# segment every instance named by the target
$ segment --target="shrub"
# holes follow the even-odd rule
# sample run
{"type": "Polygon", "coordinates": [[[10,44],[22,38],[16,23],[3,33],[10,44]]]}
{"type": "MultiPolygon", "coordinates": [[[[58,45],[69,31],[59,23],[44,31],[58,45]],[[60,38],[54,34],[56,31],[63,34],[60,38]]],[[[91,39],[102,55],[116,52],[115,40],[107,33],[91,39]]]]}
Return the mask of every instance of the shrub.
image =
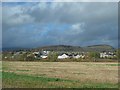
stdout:
{"type": "Polygon", "coordinates": [[[52,52],[48,54],[48,60],[51,61],[57,61],[58,53],[54,52],[52,52]]]}

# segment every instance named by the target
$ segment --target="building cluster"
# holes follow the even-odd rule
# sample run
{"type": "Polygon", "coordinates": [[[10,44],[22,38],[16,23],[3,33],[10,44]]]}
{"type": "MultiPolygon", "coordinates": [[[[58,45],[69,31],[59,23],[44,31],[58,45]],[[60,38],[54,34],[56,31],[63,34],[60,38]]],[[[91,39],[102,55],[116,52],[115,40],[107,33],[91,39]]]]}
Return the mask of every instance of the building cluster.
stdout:
{"type": "Polygon", "coordinates": [[[58,55],[57,59],[61,59],[74,58],[74,59],[83,58],[81,59],[85,58],[85,55],[83,54],[76,54],[72,53],[74,54],[68,54],[64,53],[60,55],[58,55]]]}
{"type": "MultiPolygon", "coordinates": [[[[47,59],[49,57],[49,53],[53,54],[53,52],[49,51],[37,51],[29,52],[25,51],[27,52],[23,51],[18,52],[20,51],[16,52],[11,52],[11,55],[4,55],[3,59],[4,58],[5,59],[12,58],[10,59],[18,58],[18,56],[22,55],[20,56],[24,55],[24,59],[32,57],[34,59],[47,59]]],[[[86,52],[83,52],[79,53],[57,53],[57,59],[61,60],[59,59],[65,59],[69,58],[72,59],[70,58],[79,59],[79,58],[84,59],[86,56],[87,58],[87,56],[86,52]]],[[[99,58],[112,58],[116,57],[116,54],[112,52],[99,52],[99,56],[100,54],[99,58]]]]}
{"type": "Polygon", "coordinates": [[[41,52],[35,52],[31,53],[34,55],[34,58],[41,58],[45,59],[49,57],[48,56],[50,52],[51,51],[43,51],[41,52]]]}
{"type": "Polygon", "coordinates": [[[100,54],[100,58],[112,58],[116,57],[116,54],[112,52],[103,52],[101,53],[100,54]]]}
{"type": "MultiPolygon", "coordinates": [[[[57,59],[61,59],[74,58],[76,59],[81,58],[85,58],[85,55],[83,53],[79,54],[70,53],[72,54],[68,53],[70,54],[66,53],[58,53],[57,59]]],[[[34,55],[34,58],[39,59],[37,58],[47,59],[50,52],[51,51],[44,51],[40,52],[35,52],[31,53],[34,55]]],[[[27,57],[31,56],[31,54],[28,54],[27,57]]],[[[53,53],[52,51],[51,54],[53,53]]]]}

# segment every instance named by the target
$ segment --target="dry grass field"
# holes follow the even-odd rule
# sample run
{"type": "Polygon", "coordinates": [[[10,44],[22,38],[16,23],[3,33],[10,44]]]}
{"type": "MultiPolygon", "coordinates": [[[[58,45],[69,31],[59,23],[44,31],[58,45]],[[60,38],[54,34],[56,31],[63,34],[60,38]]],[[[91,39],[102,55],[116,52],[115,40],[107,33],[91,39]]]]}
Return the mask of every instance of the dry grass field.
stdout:
{"type": "Polygon", "coordinates": [[[3,76],[3,88],[13,88],[17,87],[22,88],[117,88],[118,86],[118,66],[117,62],[24,62],[14,61],[10,62],[8,61],[4,61],[2,62],[3,76]]]}

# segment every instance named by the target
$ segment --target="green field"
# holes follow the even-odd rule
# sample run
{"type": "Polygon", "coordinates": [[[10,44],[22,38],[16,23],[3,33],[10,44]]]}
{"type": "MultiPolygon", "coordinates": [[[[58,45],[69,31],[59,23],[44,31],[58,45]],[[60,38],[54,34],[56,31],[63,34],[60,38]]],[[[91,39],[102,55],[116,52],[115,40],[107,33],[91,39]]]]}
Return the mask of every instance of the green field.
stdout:
{"type": "Polygon", "coordinates": [[[12,61],[14,62],[5,61],[3,62],[2,63],[3,68],[2,77],[3,80],[2,84],[3,88],[117,88],[118,86],[118,64],[116,63],[112,63],[107,62],[101,63],[102,62],[97,63],[93,62],[18,62],[12,61]]]}

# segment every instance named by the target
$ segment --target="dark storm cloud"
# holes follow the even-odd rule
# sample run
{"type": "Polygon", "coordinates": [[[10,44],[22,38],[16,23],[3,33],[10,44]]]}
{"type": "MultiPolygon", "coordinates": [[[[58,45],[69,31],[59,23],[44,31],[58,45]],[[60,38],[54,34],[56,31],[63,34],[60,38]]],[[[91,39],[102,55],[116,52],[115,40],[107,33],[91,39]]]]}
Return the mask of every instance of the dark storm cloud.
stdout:
{"type": "Polygon", "coordinates": [[[118,16],[117,10],[118,8],[117,3],[104,2],[104,3],[83,2],[79,3],[67,2],[62,2],[56,3],[58,2],[53,2],[45,3],[47,2],[44,2],[40,3],[29,3],[21,4],[17,3],[17,4],[12,6],[5,4],[3,7],[3,36],[3,46],[8,47],[29,47],[34,47],[48,45],[62,44],[73,45],[85,46],[95,44],[109,44],[116,47],[118,38],[117,36],[118,30],[118,24],[117,26],[118,16]]]}

